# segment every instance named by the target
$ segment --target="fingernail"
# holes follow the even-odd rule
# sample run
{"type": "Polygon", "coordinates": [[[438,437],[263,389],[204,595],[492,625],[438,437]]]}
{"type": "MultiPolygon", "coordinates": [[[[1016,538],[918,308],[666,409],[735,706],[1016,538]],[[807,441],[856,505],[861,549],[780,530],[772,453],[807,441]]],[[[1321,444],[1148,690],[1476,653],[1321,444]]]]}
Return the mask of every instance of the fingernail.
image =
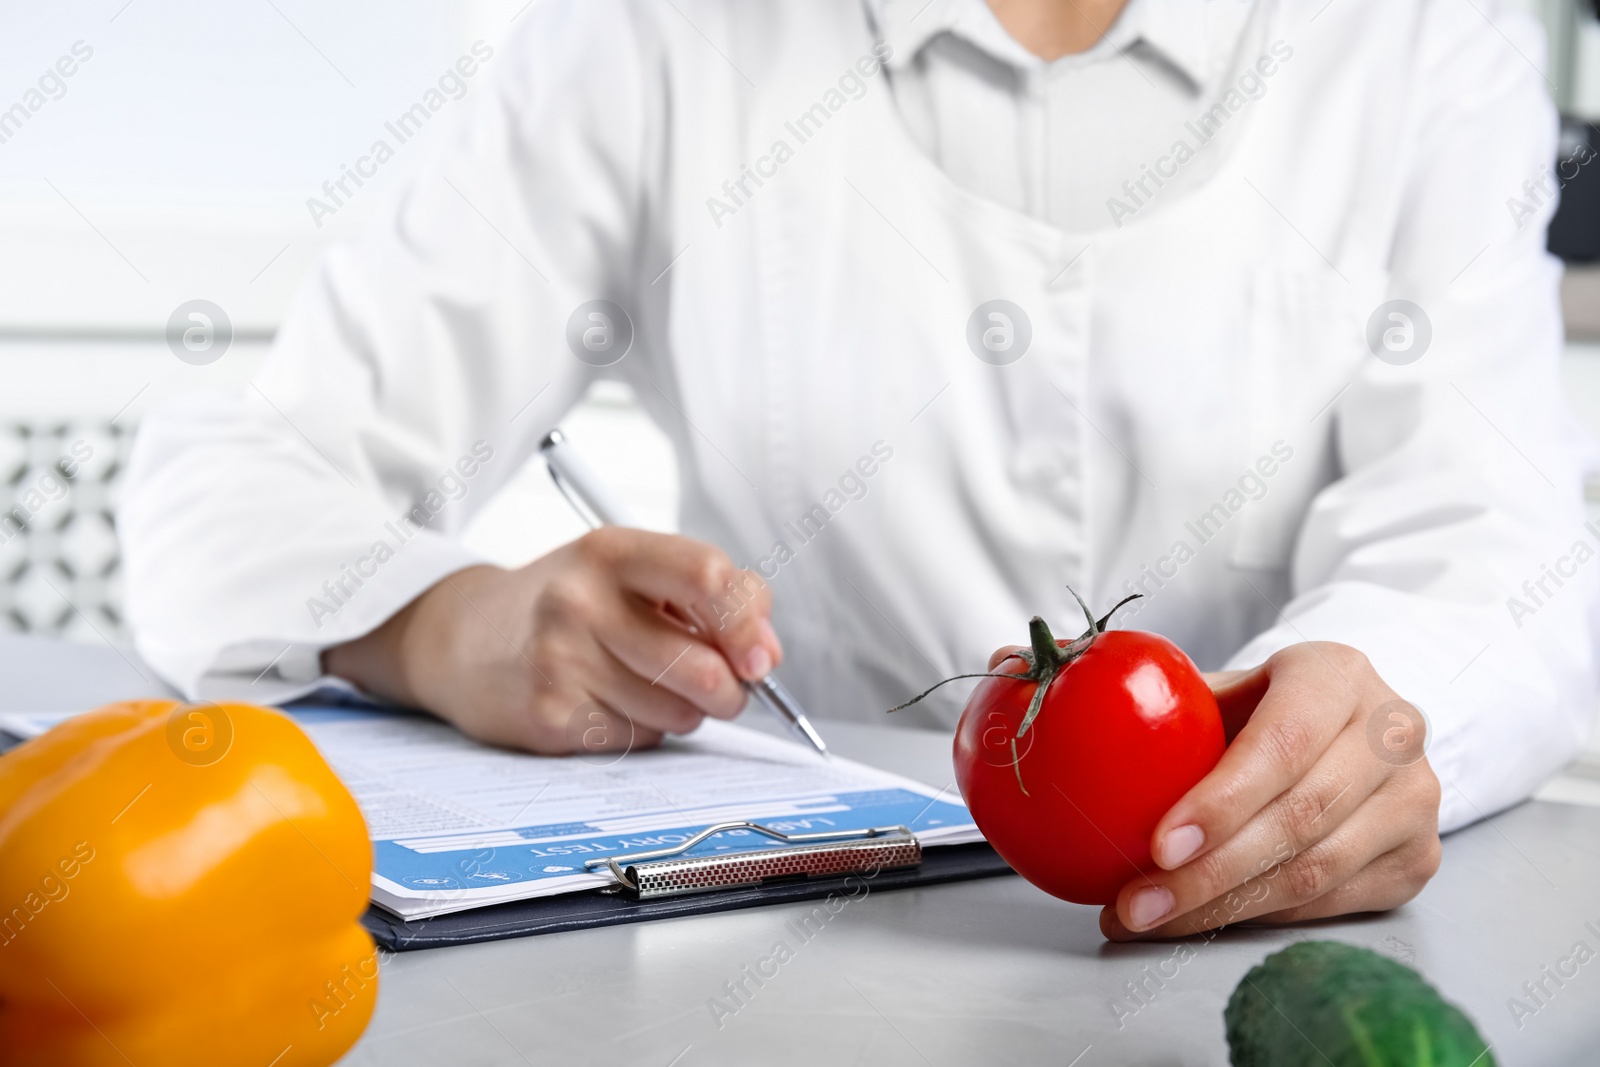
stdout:
{"type": "Polygon", "coordinates": [[[773,650],[780,648],[781,644],[769,620],[761,617],[758,621],[758,629],[760,641],[773,650]]]}
{"type": "Polygon", "coordinates": [[[1158,886],[1146,886],[1135,891],[1129,901],[1130,929],[1140,932],[1156,925],[1169,914],[1173,907],[1174,899],[1173,895],[1167,888],[1158,886]]]}
{"type": "Polygon", "coordinates": [[[772,657],[764,646],[758,645],[745,656],[745,674],[752,679],[764,678],[772,669],[772,657]]]}
{"type": "Polygon", "coordinates": [[[1161,840],[1158,850],[1160,854],[1157,858],[1160,865],[1169,870],[1180,866],[1199,852],[1204,843],[1204,834],[1199,826],[1192,824],[1184,824],[1166,833],[1161,840]]]}

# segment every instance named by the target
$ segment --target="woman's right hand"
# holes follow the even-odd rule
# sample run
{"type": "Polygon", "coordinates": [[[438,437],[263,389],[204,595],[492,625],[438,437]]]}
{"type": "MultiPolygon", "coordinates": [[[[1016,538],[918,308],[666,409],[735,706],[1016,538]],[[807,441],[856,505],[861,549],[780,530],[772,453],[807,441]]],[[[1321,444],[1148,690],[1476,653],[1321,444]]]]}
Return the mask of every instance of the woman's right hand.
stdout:
{"type": "Polygon", "coordinates": [[[656,745],[665,733],[690,733],[706,715],[729,720],[741,712],[747,696],[739,681],[760,679],[781,661],[782,649],[769,621],[770,592],[756,573],[739,570],[720,548],[684,537],[609,526],[586,535],[517,570],[475,565],[441,579],[373,632],[323,652],[324,669],[379,696],[433,712],[479,740],[545,754],[611,751],[656,745]]]}

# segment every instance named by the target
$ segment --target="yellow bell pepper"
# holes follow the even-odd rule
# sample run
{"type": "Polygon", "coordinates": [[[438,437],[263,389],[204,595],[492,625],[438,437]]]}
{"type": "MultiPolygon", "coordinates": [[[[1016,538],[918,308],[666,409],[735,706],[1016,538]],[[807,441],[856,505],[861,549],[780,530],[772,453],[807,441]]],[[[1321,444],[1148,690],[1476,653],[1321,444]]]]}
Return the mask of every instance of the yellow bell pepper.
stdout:
{"type": "Polygon", "coordinates": [[[358,922],[368,900],[372,854],[364,821],[355,802],[302,731],[283,714],[261,707],[148,701],[111,705],[74,719],[0,757],[0,1064],[60,1067],[231,1067],[324,1067],[338,1059],[364,1031],[376,1001],[378,968],[372,940],[358,922]]]}

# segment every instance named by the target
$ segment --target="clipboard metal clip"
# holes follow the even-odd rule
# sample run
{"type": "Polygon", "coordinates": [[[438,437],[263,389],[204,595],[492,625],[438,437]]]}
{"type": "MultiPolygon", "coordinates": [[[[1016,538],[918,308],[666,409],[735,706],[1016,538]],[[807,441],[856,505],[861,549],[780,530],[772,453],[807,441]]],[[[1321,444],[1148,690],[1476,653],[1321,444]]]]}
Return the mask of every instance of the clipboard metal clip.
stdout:
{"type": "Polygon", "coordinates": [[[919,866],[922,860],[921,845],[908,827],[902,825],[853,830],[790,834],[752,822],[736,821],[712,825],[680,844],[668,848],[585,861],[585,870],[607,866],[627,896],[643,899],[764,885],[768,883],[919,866]],[[714,835],[734,830],[754,831],[785,843],[784,847],[711,856],[685,857],[680,855],[714,835]]]}

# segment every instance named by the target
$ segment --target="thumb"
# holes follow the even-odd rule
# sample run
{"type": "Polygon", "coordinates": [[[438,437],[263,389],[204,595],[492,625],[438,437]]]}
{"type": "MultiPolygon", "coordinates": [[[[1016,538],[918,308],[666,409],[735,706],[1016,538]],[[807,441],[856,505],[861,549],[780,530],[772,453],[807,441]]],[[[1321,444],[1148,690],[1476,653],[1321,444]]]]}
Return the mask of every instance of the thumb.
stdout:
{"type": "Polygon", "coordinates": [[[992,672],[999,664],[1012,655],[1025,650],[1027,646],[1012,645],[999,648],[993,652],[989,660],[987,669],[992,672]]]}
{"type": "Polygon", "coordinates": [[[1252,669],[1205,672],[1204,677],[1217,701],[1223,722],[1226,742],[1231,743],[1248,722],[1269,687],[1271,677],[1263,664],[1252,669]]]}

